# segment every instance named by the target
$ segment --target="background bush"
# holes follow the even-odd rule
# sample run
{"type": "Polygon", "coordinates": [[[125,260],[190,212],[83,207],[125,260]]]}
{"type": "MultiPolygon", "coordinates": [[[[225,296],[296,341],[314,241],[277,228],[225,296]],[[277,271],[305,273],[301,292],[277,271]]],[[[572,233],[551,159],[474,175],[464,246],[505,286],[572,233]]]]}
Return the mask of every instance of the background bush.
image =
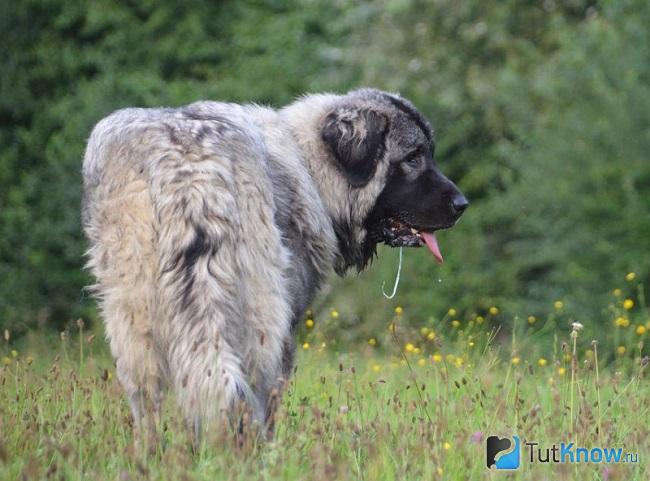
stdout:
{"type": "Polygon", "coordinates": [[[643,0],[531,2],[378,0],[366,2],[316,0],[220,2],[204,0],[123,2],[40,0],[0,4],[0,284],[0,326],[18,332],[41,324],[58,328],[77,316],[94,317],[93,303],[81,291],[89,279],[82,270],[84,243],[79,224],[80,168],[84,142],[95,122],[117,108],[128,106],[182,105],[202,98],[259,102],[279,106],[308,91],[343,91],[365,85],[398,91],[410,99],[432,120],[438,140],[438,162],[466,192],[473,204],[456,229],[438,235],[447,262],[440,268],[425,250],[406,251],[402,280],[395,302],[384,301],[379,292],[383,281],[392,284],[398,252],[383,248],[373,267],[363,275],[333,281],[316,308],[338,307],[348,338],[358,337],[385,320],[397,302],[406,306],[413,319],[442,316],[453,305],[465,319],[481,315],[492,305],[521,316],[543,313],[559,298],[576,318],[601,327],[612,320],[602,296],[621,284],[624,273],[635,270],[639,283],[648,282],[650,223],[650,38],[650,5],[643,0]]]}

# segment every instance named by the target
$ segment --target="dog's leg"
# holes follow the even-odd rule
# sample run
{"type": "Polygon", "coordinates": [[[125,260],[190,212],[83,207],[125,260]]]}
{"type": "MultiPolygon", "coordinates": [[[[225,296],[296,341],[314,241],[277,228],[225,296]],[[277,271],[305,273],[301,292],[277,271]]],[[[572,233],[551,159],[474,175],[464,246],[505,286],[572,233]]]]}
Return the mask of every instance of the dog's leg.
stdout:
{"type": "Polygon", "coordinates": [[[155,409],[159,410],[162,399],[162,380],[160,372],[160,357],[153,341],[152,331],[153,299],[153,275],[156,265],[153,255],[155,235],[153,225],[153,213],[145,181],[134,180],[124,186],[117,192],[111,192],[110,198],[90,206],[90,215],[86,230],[91,243],[88,265],[97,277],[97,284],[94,288],[98,295],[111,351],[115,360],[118,378],[128,397],[134,420],[134,434],[138,441],[142,441],[145,422],[151,427],[155,409]]]}
{"type": "Polygon", "coordinates": [[[201,444],[203,440],[202,429],[203,431],[202,418],[197,414],[193,416],[186,416],[185,421],[185,426],[189,435],[191,451],[194,455],[199,455],[201,448],[201,444]]]}
{"type": "Polygon", "coordinates": [[[142,422],[145,411],[145,397],[141,389],[137,388],[131,388],[131,392],[124,387],[131,384],[126,379],[124,375],[121,376],[117,375],[121,383],[126,392],[130,407],[133,419],[134,437],[136,445],[141,445],[143,436],[142,429],[142,422]]]}
{"type": "Polygon", "coordinates": [[[279,372],[282,374],[271,382],[269,388],[262,393],[259,400],[260,404],[265,407],[264,419],[265,435],[267,440],[271,440],[274,435],[277,409],[279,408],[285,387],[292,373],[294,363],[295,347],[295,340],[292,335],[288,335],[285,339],[284,346],[282,352],[282,359],[281,366],[270,371],[275,372],[279,372]]]}
{"type": "Polygon", "coordinates": [[[164,387],[161,382],[159,382],[152,387],[150,394],[152,405],[152,415],[153,429],[154,433],[162,432],[162,406],[164,398],[164,387]]]}

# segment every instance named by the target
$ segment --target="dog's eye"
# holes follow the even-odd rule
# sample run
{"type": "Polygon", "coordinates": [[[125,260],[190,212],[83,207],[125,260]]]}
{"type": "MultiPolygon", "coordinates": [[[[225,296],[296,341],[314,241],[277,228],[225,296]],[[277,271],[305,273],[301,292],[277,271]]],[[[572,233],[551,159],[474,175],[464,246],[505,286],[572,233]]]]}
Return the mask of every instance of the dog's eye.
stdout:
{"type": "Polygon", "coordinates": [[[410,155],[404,159],[404,161],[408,166],[413,167],[418,167],[422,161],[422,157],[419,152],[414,154],[410,155]]]}

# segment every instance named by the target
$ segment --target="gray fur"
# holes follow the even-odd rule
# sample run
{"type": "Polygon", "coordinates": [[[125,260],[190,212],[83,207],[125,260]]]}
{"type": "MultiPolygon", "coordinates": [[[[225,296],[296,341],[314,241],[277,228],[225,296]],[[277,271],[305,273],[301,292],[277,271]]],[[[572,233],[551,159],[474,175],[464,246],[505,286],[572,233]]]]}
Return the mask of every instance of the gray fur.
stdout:
{"type": "MultiPolygon", "coordinates": [[[[343,95],[309,95],[278,111],[265,107],[204,101],[177,109],[126,109],[115,112],[97,124],[89,139],[83,165],[84,190],[83,221],[89,242],[88,265],[97,279],[94,289],[98,298],[118,376],[129,398],[137,425],[145,414],[158,412],[165,388],[174,388],[181,409],[199,433],[201,424],[231,420],[243,403],[260,426],[270,422],[276,400],[292,367],[294,343],[291,332],[332,267],[341,273],[357,262],[366,237],[363,222],[386,183],[389,160],[400,146],[385,135],[389,125],[403,123],[406,115],[418,115],[409,102],[376,90],[362,90],[343,95]],[[372,168],[352,173],[361,158],[372,156],[372,168]]],[[[419,122],[431,136],[426,121],[419,122]]]]}

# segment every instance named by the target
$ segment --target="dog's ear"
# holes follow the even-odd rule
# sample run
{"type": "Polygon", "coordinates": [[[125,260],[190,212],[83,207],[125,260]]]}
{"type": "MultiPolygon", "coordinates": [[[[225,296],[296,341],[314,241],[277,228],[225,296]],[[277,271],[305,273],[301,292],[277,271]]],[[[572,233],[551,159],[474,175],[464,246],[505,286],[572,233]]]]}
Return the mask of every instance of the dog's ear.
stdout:
{"type": "Polygon", "coordinates": [[[386,116],[369,108],[342,107],[328,114],[321,131],[322,138],[333,153],[339,167],[353,187],[361,187],[368,183],[376,171],[378,161],[385,148],[385,139],[388,128],[388,120],[386,116]]]}

